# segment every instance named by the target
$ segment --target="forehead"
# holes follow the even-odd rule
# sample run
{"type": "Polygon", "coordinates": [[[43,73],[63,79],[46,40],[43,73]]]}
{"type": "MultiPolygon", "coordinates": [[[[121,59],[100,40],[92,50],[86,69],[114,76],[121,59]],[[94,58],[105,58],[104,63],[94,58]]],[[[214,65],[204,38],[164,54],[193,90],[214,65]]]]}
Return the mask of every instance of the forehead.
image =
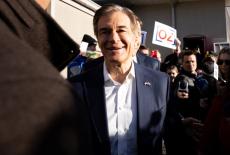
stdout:
{"type": "Polygon", "coordinates": [[[192,55],[185,55],[183,58],[184,61],[196,61],[196,57],[193,53],[192,55]]]}
{"type": "Polygon", "coordinates": [[[219,55],[219,58],[222,59],[228,59],[229,61],[230,57],[230,54],[226,53],[223,53],[219,55]]]}
{"type": "Polygon", "coordinates": [[[124,27],[131,28],[131,22],[128,16],[124,13],[120,11],[116,11],[118,12],[114,12],[101,16],[98,22],[98,29],[104,28],[117,27],[124,27]]]}
{"type": "Polygon", "coordinates": [[[174,68],[172,69],[168,69],[167,72],[172,73],[178,72],[176,71],[178,70],[174,68]]]}

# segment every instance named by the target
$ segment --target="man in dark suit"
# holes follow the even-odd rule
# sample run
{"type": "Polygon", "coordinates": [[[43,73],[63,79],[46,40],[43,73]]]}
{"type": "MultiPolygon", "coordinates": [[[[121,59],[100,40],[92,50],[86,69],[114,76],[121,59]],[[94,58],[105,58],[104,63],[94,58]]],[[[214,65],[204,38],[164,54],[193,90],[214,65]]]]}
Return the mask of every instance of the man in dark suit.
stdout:
{"type": "Polygon", "coordinates": [[[165,73],[159,72],[133,62],[133,57],[136,53],[136,50],[139,46],[139,37],[137,37],[137,22],[135,14],[127,8],[112,4],[108,4],[101,7],[95,14],[93,22],[94,24],[94,31],[98,41],[99,46],[104,56],[104,62],[69,80],[73,85],[75,89],[80,95],[85,104],[88,109],[88,114],[90,118],[91,131],[87,134],[92,137],[92,149],[95,154],[105,155],[126,154],[132,155],[137,154],[143,155],[158,154],[158,148],[160,141],[166,110],[166,105],[168,101],[170,79],[165,73]]]}
{"type": "Polygon", "coordinates": [[[79,97],[75,95],[70,84],[65,81],[60,75],[58,70],[62,70],[72,57],[78,54],[78,45],[69,38],[64,32],[44,10],[33,0],[1,0],[0,3],[0,63],[0,70],[1,74],[0,79],[0,147],[0,155],[32,155],[41,154],[45,155],[60,154],[67,155],[78,154],[81,147],[79,144],[80,130],[79,124],[83,125],[83,123],[79,122],[78,118],[86,118],[78,116],[79,113],[75,110],[83,110],[75,107],[80,102],[79,97]]]}

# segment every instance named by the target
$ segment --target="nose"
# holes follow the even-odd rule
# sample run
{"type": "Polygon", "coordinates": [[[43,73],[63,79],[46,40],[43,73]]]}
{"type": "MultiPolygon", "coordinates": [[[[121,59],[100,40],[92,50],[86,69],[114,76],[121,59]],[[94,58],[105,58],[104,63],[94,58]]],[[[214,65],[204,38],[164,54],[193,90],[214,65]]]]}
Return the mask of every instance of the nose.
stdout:
{"type": "Polygon", "coordinates": [[[119,34],[114,30],[115,31],[112,31],[109,37],[109,41],[114,43],[120,40],[119,34]]]}

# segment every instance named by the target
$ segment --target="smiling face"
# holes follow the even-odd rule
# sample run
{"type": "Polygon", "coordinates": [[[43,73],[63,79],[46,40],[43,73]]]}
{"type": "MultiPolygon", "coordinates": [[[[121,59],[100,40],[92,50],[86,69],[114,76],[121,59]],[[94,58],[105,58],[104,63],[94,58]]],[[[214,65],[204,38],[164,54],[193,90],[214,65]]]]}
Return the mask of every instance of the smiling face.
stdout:
{"type": "Polygon", "coordinates": [[[109,14],[107,14],[103,16],[98,20],[97,30],[97,38],[99,46],[104,56],[106,64],[110,65],[114,63],[120,65],[130,65],[132,60],[132,57],[135,55],[136,51],[136,46],[138,42],[138,38],[132,30],[131,27],[131,22],[129,18],[125,13],[118,11],[117,12],[113,12],[109,14]]]}

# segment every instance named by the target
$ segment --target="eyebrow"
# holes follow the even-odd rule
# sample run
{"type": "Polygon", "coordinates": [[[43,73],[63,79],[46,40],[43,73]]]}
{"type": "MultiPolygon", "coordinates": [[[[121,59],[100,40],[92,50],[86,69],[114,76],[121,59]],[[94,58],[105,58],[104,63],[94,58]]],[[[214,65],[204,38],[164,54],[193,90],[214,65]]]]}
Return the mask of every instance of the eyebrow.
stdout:
{"type": "MultiPolygon", "coordinates": [[[[103,27],[99,29],[99,31],[104,30],[110,30],[112,28],[107,27],[103,27]]],[[[120,25],[122,26],[117,26],[117,28],[122,29],[124,28],[127,29],[129,28],[126,26],[120,25]]]]}
{"type": "Polygon", "coordinates": [[[123,25],[119,26],[117,27],[119,28],[129,28],[126,26],[121,26],[123,25]]]}
{"type": "Polygon", "coordinates": [[[100,27],[99,32],[102,31],[109,30],[109,28],[103,27],[105,28],[101,28],[100,27]]]}

